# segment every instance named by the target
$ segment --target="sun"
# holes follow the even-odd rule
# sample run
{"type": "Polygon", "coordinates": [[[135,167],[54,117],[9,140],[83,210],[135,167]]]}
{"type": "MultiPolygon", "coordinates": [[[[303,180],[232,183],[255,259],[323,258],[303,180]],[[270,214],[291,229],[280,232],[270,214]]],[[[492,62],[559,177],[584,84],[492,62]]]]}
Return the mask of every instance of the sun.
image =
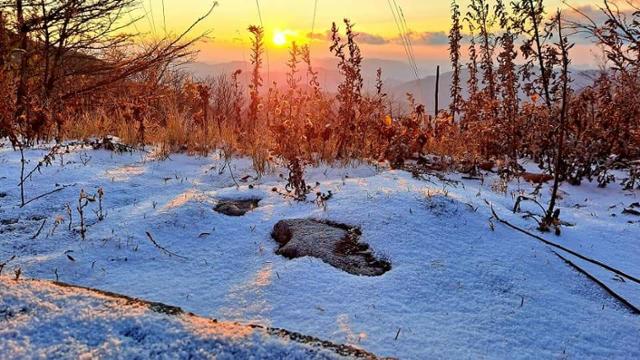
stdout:
{"type": "Polygon", "coordinates": [[[284,32],[278,31],[274,33],[273,39],[273,43],[277,46],[283,46],[287,44],[287,34],[284,32]]]}

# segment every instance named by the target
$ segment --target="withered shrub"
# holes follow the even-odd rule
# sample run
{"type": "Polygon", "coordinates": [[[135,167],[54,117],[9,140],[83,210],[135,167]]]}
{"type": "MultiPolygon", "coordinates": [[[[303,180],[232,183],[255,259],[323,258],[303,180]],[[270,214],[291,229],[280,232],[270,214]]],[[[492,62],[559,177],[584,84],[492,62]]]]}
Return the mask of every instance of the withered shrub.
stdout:
{"type": "Polygon", "coordinates": [[[89,84],[72,77],[58,81],[48,98],[60,100],[53,105],[38,96],[42,73],[26,73],[24,86],[29,94],[21,104],[16,97],[20,75],[6,50],[11,40],[6,31],[8,20],[0,15],[0,88],[9,89],[7,97],[0,97],[0,137],[25,137],[31,142],[116,135],[131,146],[158,145],[164,155],[180,151],[203,155],[219,149],[226,159],[236,155],[250,156],[258,174],[266,172],[271,164],[280,161],[291,170],[289,183],[298,198],[310,191],[303,180],[304,166],[323,163],[361,161],[387,161],[392,167],[401,168],[412,159],[436,169],[456,168],[473,173],[496,164],[502,174],[515,175],[521,171],[517,160],[530,158],[549,174],[559,174],[559,180],[577,184],[584,180],[597,181],[604,186],[612,181],[611,169],[634,167],[624,184],[637,187],[637,162],[640,157],[640,34],[640,10],[628,16],[605,4],[606,24],[578,24],[604,48],[611,66],[583,90],[563,92],[563,82],[571,83],[571,71],[563,71],[563,47],[570,53],[570,44],[558,44],[559,21],[545,14],[542,0],[522,0],[506,3],[501,0],[473,0],[463,19],[457,1],[452,2],[452,28],[449,38],[454,75],[451,90],[453,104],[434,118],[409,94],[405,113],[393,108],[382,83],[382,69],[378,70],[375,90],[365,91],[362,70],[363,57],[353,23],[345,19],[342,30],[335,22],[330,30],[330,51],[337,60],[342,80],[337,89],[322,89],[307,46],[291,45],[286,84],[264,84],[264,30],[254,25],[248,28],[252,42],[249,86],[243,84],[240,70],[205,80],[195,80],[174,68],[171,62],[191,54],[188,48],[175,44],[141,52],[141,67],[125,59],[118,46],[104,58],[116,66],[118,78],[105,85],[106,75],[91,78],[89,84]],[[468,57],[462,55],[465,36],[469,45],[468,57]],[[467,83],[463,85],[463,67],[470,73],[467,83]],[[565,122],[560,126],[562,107],[566,105],[565,122]],[[427,154],[437,155],[440,165],[428,159],[427,154]],[[99,91],[83,91],[98,86],[99,91]],[[501,32],[491,32],[499,25],[501,32]],[[76,89],[69,95],[67,88],[76,89]]]}

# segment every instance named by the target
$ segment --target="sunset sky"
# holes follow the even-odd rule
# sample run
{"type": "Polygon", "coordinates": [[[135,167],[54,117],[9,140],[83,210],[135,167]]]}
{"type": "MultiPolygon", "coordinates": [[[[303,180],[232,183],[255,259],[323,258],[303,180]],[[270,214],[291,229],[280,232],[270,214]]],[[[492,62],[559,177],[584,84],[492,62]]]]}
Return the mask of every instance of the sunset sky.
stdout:
{"type": "MultiPolygon", "coordinates": [[[[361,33],[360,41],[365,57],[405,61],[406,56],[402,46],[398,42],[398,31],[387,0],[318,0],[318,5],[314,33],[323,35],[330,27],[332,22],[349,18],[357,25],[356,30],[361,33]]],[[[249,38],[246,29],[249,24],[261,24],[255,0],[221,0],[212,15],[197,28],[196,32],[210,31],[211,38],[200,45],[201,52],[199,60],[210,63],[217,63],[247,59],[249,38]]],[[[450,25],[449,1],[405,0],[395,0],[402,9],[412,36],[415,53],[419,67],[429,70],[436,64],[446,63],[447,55],[446,34],[450,25]]],[[[314,0],[260,0],[260,5],[263,23],[266,31],[267,43],[272,61],[277,62],[284,59],[289,41],[307,42],[313,26],[314,0]]],[[[180,32],[211,7],[211,0],[164,0],[164,21],[163,19],[163,0],[142,0],[147,17],[138,23],[138,30],[162,35],[166,24],[167,31],[175,33],[180,32]]],[[[576,66],[595,64],[593,48],[586,44],[576,46],[576,66]]],[[[316,38],[311,44],[315,57],[330,57],[326,40],[316,38]]],[[[548,9],[566,8],[562,0],[547,0],[548,9]]],[[[599,2],[580,0],[570,0],[571,5],[578,7],[594,5],[599,2]]],[[[466,7],[467,1],[462,1],[461,5],[466,7]]]]}

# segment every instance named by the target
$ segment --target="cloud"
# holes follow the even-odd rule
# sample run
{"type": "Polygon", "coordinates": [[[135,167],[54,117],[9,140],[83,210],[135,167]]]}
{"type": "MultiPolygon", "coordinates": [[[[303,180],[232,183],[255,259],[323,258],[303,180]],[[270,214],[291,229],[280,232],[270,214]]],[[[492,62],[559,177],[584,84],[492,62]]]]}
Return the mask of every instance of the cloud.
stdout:
{"type": "Polygon", "coordinates": [[[364,44],[377,45],[382,45],[387,44],[391,41],[382,36],[373,34],[360,32],[357,37],[357,41],[364,44]]]}
{"type": "MultiPolygon", "coordinates": [[[[357,35],[357,42],[362,44],[377,45],[382,45],[387,44],[391,42],[391,40],[379,35],[363,32],[359,32],[357,35]]],[[[317,40],[331,40],[331,31],[327,31],[323,33],[307,33],[306,36],[308,39],[317,40]]],[[[344,38],[343,34],[340,36],[344,38]]]]}
{"type": "Polygon", "coordinates": [[[449,43],[448,35],[443,31],[438,32],[426,32],[418,33],[412,32],[408,34],[412,42],[416,45],[445,45],[449,43]]]}
{"type": "Polygon", "coordinates": [[[327,31],[323,33],[312,33],[310,32],[306,34],[306,36],[308,39],[315,40],[328,40],[331,38],[331,34],[330,31],[327,31]]]}
{"type": "MultiPolygon", "coordinates": [[[[372,34],[363,32],[359,32],[357,38],[358,43],[362,44],[377,45],[383,45],[388,44],[392,41],[380,35],[372,34]]],[[[316,40],[331,40],[331,31],[326,31],[323,33],[307,33],[307,39],[316,40]]],[[[339,35],[343,38],[345,36],[339,35]]]]}
{"type": "MultiPolygon", "coordinates": [[[[440,32],[409,32],[408,35],[414,46],[431,46],[444,45],[448,44],[448,36],[446,32],[442,31],[440,32]]],[[[363,32],[358,32],[357,39],[358,43],[372,45],[403,44],[402,40],[399,36],[391,37],[385,37],[381,35],[363,32]]],[[[320,40],[330,40],[331,36],[330,31],[322,33],[310,33],[306,34],[307,39],[320,40]]]]}
{"type": "Polygon", "coordinates": [[[575,6],[574,8],[570,8],[566,10],[562,13],[563,20],[569,23],[584,23],[588,21],[586,17],[594,21],[598,25],[602,24],[606,21],[606,17],[600,9],[592,5],[584,5],[580,6],[575,6]]]}

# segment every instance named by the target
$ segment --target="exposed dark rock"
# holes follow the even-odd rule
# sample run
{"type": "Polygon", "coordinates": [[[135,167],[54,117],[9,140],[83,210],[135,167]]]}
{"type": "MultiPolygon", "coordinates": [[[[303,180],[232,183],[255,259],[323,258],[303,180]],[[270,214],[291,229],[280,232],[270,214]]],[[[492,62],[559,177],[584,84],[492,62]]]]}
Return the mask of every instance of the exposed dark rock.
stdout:
{"type": "Polygon", "coordinates": [[[261,199],[257,199],[253,199],[233,200],[221,200],[214,208],[215,212],[221,213],[228,216],[236,216],[234,217],[242,216],[258,207],[258,205],[261,199]]]}
{"type": "Polygon", "coordinates": [[[271,236],[281,245],[275,253],[291,259],[308,256],[316,257],[333,266],[351,274],[369,276],[380,276],[391,269],[391,264],[384,260],[376,259],[368,245],[358,241],[361,234],[360,229],[346,225],[309,219],[280,220],[275,226],[271,236]]]}
{"type": "Polygon", "coordinates": [[[1,219],[0,221],[0,225],[10,225],[17,224],[19,221],[19,219],[14,218],[10,218],[8,219],[1,219]]]}
{"type": "Polygon", "coordinates": [[[625,208],[622,213],[625,214],[629,215],[640,216],[640,211],[637,210],[632,208],[625,208]]]}

